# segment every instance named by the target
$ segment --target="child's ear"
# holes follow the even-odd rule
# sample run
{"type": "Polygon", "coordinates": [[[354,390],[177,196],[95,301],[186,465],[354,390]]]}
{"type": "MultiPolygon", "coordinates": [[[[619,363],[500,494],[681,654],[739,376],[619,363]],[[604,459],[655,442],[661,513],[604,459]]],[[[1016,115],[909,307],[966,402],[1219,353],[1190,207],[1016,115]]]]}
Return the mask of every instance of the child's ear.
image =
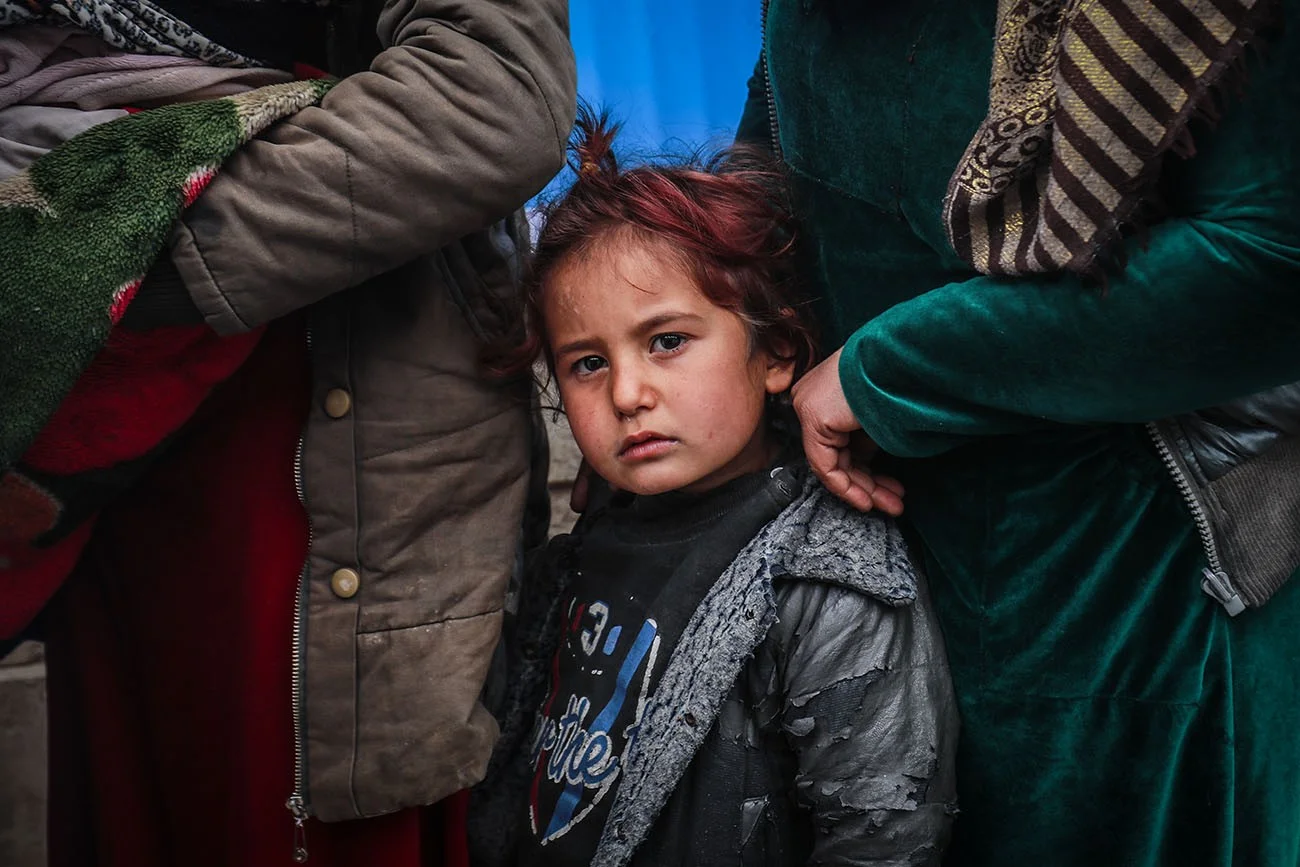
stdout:
{"type": "Polygon", "coordinates": [[[776,395],[781,394],[789,390],[793,384],[795,364],[795,352],[783,341],[778,341],[771,351],[765,352],[767,364],[765,382],[765,389],[768,394],[776,395]]]}

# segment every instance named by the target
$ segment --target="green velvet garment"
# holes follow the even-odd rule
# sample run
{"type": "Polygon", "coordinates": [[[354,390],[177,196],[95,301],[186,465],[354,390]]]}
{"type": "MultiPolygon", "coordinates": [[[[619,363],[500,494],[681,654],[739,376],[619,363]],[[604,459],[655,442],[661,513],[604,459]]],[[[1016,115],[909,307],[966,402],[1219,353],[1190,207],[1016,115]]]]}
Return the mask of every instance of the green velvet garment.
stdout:
{"type": "MultiPolygon", "coordinates": [[[[986,110],[995,0],[919,0],[915,3],[860,3],[849,0],[772,0],[766,41],[782,151],[793,172],[828,348],[846,340],[840,375],[855,413],[908,488],[906,523],[922,543],[964,719],[958,772],[962,812],[946,864],[1015,867],[1022,865],[1300,865],[1300,580],[1288,584],[1265,608],[1231,619],[1198,588],[1204,559],[1188,512],[1140,423],[1300,379],[1300,20],[1300,2],[1287,2],[1292,25],[1252,67],[1246,96],[1230,99],[1220,129],[1196,128],[1197,157],[1167,162],[1160,187],[1167,215],[1128,245],[1128,267],[1103,289],[1072,278],[980,278],[950,250],[939,215],[948,177],[986,110]]],[[[767,110],[756,80],[740,135],[763,137],[767,110]]]]}

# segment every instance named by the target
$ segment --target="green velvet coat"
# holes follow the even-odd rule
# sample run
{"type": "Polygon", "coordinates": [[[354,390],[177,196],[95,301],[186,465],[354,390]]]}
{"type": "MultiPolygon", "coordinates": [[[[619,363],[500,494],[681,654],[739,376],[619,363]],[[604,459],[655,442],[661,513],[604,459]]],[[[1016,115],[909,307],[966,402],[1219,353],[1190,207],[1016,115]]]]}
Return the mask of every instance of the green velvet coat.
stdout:
{"type": "MultiPolygon", "coordinates": [[[[1169,215],[1128,246],[1128,268],[1102,291],[1072,278],[980,278],[949,248],[939,214],[949,175],[986,110],[995,0],[918,0],[914,3],[772,0],[765,41],[782,154],[792,170],[828,349],[845,342],[840,375],[854,412],[907,486],[907,522],[923,546],[964,720],[957,778],[962,810],[946,864],[984,867],[1134,865],[1300,865],[1300,580],[1286,585],[1267,606],[1232,619],[1198,588],[1203,560],[1190,515],[1140,423],[1300,379],[1300,20],[1300,2],[1287,2],[1292,24],[1252,66],[1245,97],[1231,99],[1219,129],[1196,128],[1199,155],[1187,162],[1170,157],[1160,184],[1169,215]]],[[[740,136],[766,138],[768,110],[756,75],[740,136]]]]}

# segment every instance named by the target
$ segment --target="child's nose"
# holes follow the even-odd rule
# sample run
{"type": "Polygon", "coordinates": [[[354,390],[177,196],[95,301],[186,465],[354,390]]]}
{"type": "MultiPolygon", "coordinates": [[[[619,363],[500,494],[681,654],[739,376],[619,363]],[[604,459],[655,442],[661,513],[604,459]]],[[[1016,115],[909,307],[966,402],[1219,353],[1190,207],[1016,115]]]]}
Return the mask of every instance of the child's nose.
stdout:
{"type": "Polygon", "coordinates": [[[611,401],[618,414],[625,417],[631,417],[641,411],[654,407],[655,395],[653,386],[645,372],[638,366],[622,366],[611,371],[611,401]]]}

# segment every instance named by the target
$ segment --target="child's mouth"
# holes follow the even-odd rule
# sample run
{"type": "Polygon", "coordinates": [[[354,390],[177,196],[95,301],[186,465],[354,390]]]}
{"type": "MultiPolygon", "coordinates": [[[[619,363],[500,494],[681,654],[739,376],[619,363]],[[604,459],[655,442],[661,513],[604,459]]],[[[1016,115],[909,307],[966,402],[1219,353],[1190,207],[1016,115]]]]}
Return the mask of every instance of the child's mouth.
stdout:
{"type": "Polygon", "coordinates": [[[639,461],[661,456],[669,451],[678,442],[674,439],[654,433],[641,433],[626,439],[618,456],[621,460],[630,461],[639,461]]]}

